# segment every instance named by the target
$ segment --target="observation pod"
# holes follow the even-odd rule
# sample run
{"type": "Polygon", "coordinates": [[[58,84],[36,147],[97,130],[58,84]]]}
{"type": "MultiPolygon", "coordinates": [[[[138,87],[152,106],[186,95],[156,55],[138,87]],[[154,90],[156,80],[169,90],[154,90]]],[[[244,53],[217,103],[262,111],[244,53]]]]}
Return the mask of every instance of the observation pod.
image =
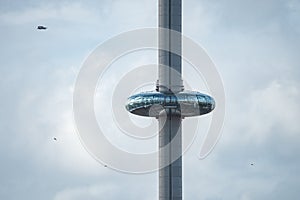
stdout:
{"type": "Polygon", "coordinates": [[[203,115],[208,113],[215,109],[215,102],[213,98],[205,94],[199,92],[191,91],[185,91],[174,94],[166,94],[155,91],[148,91],[150,92],[145,92],[134,95],[128,98],[126,105],[126,109],[131,113],[141,116],[152,117],[158,117],[161,112],[168,109],[172,109],[174,112],[174,114],[178,114],[182,117],[189,117],[203,115]]]}

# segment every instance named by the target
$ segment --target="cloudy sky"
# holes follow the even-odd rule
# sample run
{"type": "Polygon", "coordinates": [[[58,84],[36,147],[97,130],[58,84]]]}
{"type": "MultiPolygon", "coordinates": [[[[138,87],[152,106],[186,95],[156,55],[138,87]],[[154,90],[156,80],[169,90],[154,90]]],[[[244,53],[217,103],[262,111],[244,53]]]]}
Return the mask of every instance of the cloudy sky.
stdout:
{"type": "MultiPolygon", "coordinates": [[[[152,173],[139,175],[125,174],[104,167],[94,160],[83,148],[77,135],[72,112],[72,92],[77,75],[84,60],[95,47],[113,36],[125,31],[140,28],[157,26],[157,0],[94,0],[52,1],[38,0],[18,1],[0,0],[0,88],[1,92],[0,133],[0,199],[13,200],[77,200],[96,199],[123,200],[140,199],[145,200],[158,199],[157,173],[152,173]],[[43,24],[49,27],[46,31],[38,31],[35,26],[43,24]]],[[[202,45],[215,63],[224,83],[226,95],[226,116],[222,136],[213,152],[204,160],[198,160],[199,146],[204,139],[201,133],[184,157],[184,199],[217,200],[276,200],[300,198],[300,129],[299,125],[300,79],[299,53],[300,49],[300,0],[219,0],[215,1],[203,0],[184,0],[183,5],[183,33],[202,45]]],[[[138,60],[147,62],[147,58],[138,60]]]]}

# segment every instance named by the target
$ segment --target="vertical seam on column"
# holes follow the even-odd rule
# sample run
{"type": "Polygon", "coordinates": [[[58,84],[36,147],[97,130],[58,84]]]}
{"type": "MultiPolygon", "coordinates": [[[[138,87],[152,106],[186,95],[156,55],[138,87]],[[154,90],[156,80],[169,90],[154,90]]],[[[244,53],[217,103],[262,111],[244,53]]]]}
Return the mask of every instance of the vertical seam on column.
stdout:
{"type": "Polygon", "coordinates": [[[170,159],[169,162],[170,163],[169,166],[169,191],[171,199],[173,199],[172,196],[172,147],[171,143],[172,139],[172,118],[171,109],[169,109],[169,120],[170,118],[169,127],[169,147],[170,145],[169,158],[170,159]]]}
{"type": "Polygon", "coordinates": [[[168,28],[169,38],[168,36],[169,44],[168,54],[169,56],[169,66],[168,70],[169,74],[169,91],[172,91],[171,86],[172,86],[171,83],[172,83],[171,78],[171,52],[170,53],[171,49],[171,27],[172,29],[171,24],[171,20],[172,16],[171,9],[171,0],[169,0],[169,21],[168,28]]]}

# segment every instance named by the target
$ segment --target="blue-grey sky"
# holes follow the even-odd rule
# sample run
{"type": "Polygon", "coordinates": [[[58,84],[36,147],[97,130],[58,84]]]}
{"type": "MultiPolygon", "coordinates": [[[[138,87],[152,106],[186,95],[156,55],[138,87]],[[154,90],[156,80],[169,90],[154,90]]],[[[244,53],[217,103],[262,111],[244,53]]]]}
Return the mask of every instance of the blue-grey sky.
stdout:
{"type": "MultiPolygon", "coordinates": [[[[97,45],[119,33],[138,28],[157,26],[157,0],[102,0],[44,1],[38,0],[18,1],[0,0],[0,86],[1,94],[0,131],[1,135],[0,154],[0,199],[13,200],[79,200],[94,199],[125,200],[138,199],[147,200],[158,199],[157,173],[138,175],[123,174],[103,167],[98,163],[84,150],[76,133],[72,113],[72,93],[77,74],[85,58],[97,45]],[[37,31],[36,25],[48,25],[47,31],[37,31]]],[[[300,198],[300,128],[299,124],[300,76],[299,54],[300,50],[300,0],[228,0],[183,0],[183,33],[202,45],[215,63],[223,79],[226,95],[226,118],[221,139],[212,153],[205,160],[198,160],[197,156],[203,137],[199,137],[184,158],[184,199],[215,200],[276,200],[300,198]]]]}

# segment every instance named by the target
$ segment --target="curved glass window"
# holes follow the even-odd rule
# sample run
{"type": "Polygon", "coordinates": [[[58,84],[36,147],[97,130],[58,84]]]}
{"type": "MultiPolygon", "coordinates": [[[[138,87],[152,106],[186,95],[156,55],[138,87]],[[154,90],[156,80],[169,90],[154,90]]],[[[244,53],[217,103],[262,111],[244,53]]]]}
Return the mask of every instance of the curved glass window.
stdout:
{"type": "Polygon", "coordinates": [[[213,98],[207,95],[198,92],[190,91],[186,91],[175,94],[166,94],[154,91],[149,91],[151,92],[146,92],[134,95],[128,98],[128,101],[126,105],[126,109],[131,113],[143,116],[149,116],[153,117],[158,115],[164,109],[174,109],[180,113],[184,117],[191,116],[195,116],[205,114],[210,112],[214,109],[215,105],[213,98]],[[149,113],[150,108],[155,105],[156,105],[155,109],[151,109],[157,111],[149,113]],[[159,110],[157,105],[160,105],[159,110]]]}

